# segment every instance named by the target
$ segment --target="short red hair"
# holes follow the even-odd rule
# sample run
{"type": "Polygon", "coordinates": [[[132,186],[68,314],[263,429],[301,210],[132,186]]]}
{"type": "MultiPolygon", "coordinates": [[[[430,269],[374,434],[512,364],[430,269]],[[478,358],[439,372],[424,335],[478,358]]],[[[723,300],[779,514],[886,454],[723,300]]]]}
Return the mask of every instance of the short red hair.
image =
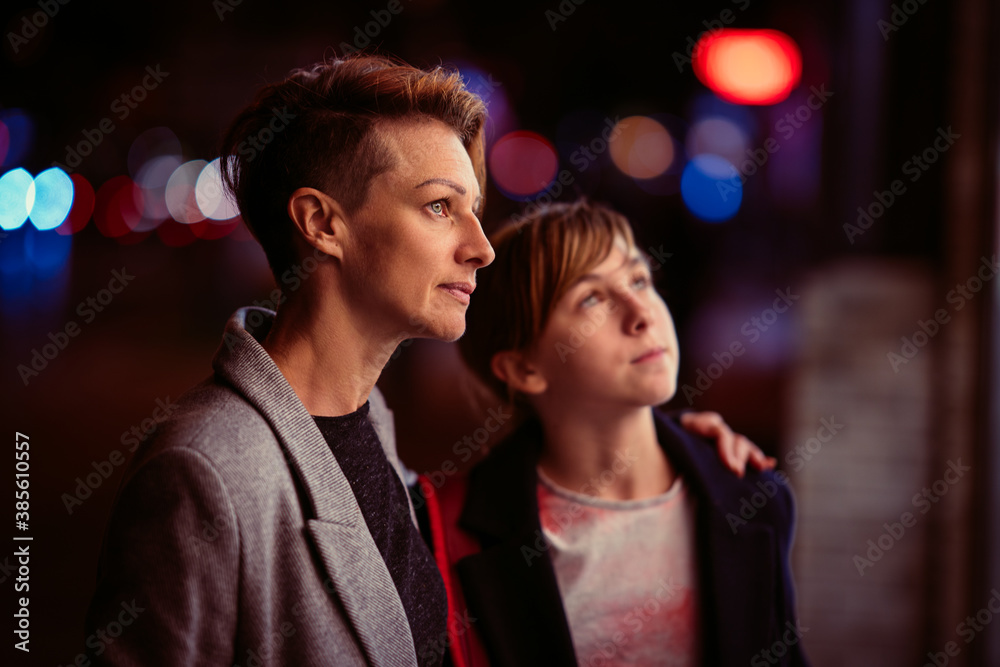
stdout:
{"type": "Polygon", "coordinates": [[[292,71],[284,81],[266,86],[232,123],[223,140],[221,153],[226,166],[222,171],[224,182],[238,204],[241,216],[263,248],[276,278],[296,261],[292,239],[293,226],[285,209],[291,194],[300,187],[313,187],[330,195],[351,213],[366,201],[371,179],[393,167],[395,156],[378,131],[378,122],[422,117],[436,119],[453,128],[469,153],[481,188],[485,193],[484,127],[487,109],[480,98],[466,89],[460,73],[439,67],[426,71],[385,57],[359,54],[292,71]]]}

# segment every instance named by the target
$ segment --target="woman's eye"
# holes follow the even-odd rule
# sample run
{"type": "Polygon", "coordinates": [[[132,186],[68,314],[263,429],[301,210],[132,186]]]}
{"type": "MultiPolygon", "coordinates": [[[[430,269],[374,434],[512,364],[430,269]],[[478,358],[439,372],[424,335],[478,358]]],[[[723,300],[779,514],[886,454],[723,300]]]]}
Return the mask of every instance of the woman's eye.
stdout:
{"type": "Polygon", "coordinates": [[[437,200],[439,201],[432,202],[429,206],[432,212],[436,215],[442,216],[447,213],[447,206],[445,200],[437,200]]]}
{"type": "Polygon", "coordinates": [[[598,304],[598,298],[596,294],[590,294],[583,299],[580,303],[580,307],[588,308],[598,304]]]}
{"type": "Polygon", "coordinates": [[[638,275],[633,280],[633,285],[639,288],[643,288],[649,285],[649,277],[645,275],[638,275]]]}

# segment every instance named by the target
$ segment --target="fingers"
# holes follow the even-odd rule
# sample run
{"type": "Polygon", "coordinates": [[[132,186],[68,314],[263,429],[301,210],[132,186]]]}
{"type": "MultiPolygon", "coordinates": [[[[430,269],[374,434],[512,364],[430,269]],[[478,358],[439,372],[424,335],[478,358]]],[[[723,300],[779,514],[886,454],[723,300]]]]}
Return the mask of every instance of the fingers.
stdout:
{"type": "Polygon", "coordinates": [[[749,461],[758,471],[771,470],[775,468],[777,462],[775,458],[766,456],[763,451],[748,439],[741,435],[737,435],[737,438],[741,438],[745,440],[749,448],[749,461]]]}
{"type": "Polygon", "coordinates": [[[720,414],[716,412],[706,411],[697,413],[691,412],[685,413],[681,415],[681,423],[688,431],[707,438],[716,439],[723,433],[727,432],[732,436],[732,431],[725,422],[720,414]]]}
{"type": "Polygon", "coordinates": [[[740,478],[744,477],[747,462],[751,455],[752,451],[750,441],[742,435],[732,434],[732,438],[733,444],[731,453],[723,458],[728,458],[727,465],[740,478]]]}
{"type": "Polygon", "coordinates": [[[697,413],[684,413],[681,417],[681,423],[686,430],[709,439],[715,439],[721,462],[740,478],[744,476],[748,463],[759,471],[775,469],[776,459],[769,457],[747,437],[733,432],[718,412],[699,412],[697,413]]]}
{"type": "Polygon", "coordinates": [[[742,436],[737,436],[725,422],[719,413],[713,412],[700,412],[698,413],[686,413],[681,416],[681,423],[689,431],[706,438],[715,440],[719,456],[723,464],[739,477],[743,476],[747,461],[750,455],[749,440],[742,436]]]}

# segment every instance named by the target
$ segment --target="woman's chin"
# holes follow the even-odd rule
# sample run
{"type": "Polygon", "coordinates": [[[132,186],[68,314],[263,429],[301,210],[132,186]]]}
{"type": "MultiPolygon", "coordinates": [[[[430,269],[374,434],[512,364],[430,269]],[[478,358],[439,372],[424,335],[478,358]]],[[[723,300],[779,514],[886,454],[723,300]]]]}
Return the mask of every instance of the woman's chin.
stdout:
{"type": "Polygon", "coordinates": [[[435,320],[421,327],[422,331],[418,337],[431,339],[446,342],[453,342],[457,340],[464,334],[466,327],[465,319],[463,314],[463,317],[455,319],[452,318],[435,320]]]}

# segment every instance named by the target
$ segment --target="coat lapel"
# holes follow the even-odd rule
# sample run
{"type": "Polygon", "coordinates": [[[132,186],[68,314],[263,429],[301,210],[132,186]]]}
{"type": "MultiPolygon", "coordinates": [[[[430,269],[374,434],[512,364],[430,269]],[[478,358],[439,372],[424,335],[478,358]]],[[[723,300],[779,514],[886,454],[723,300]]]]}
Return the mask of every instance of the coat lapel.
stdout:
{"type": "Polygon", "coordinates": [[[777,589],[777,542],[772,527],[752,522],[733,528],[727,520],[727,514],[739,515],[741,498],[748,498],[757,490],[722,465],[715,448],[689,434],[675,421],[657,413],[658,438],[671,461],[695,490],[698,498],[698,558],[701,587],[704,663],[709,664],[748,664],[753,656],[768,644],[776,612],[773,606],[777,589]]]}
{"type": "Polygon", "coordinates": [[[457,569],[467,605],[482,638],[497,666],[539,664],[556,667],[577,665],[574,650],[555,574],[539,524],[534,463],[540,446],[540,432],[530,423],[525,425],[470,473],[467,499],[458,523],[477,536],[483,546],[481,551],[458,562],[457,569]]]}
{"type": "Polygon", "coordinates": [[[321,567],[328,575],[371,664],[378,666],[410,666],[416,664],[413,640],[403,606],[391,577],[368,529],[349,483],[313,419],[270,357],[246,328],[246,317],[254,309],[263,315],[266,324],[254,333],[262,339],[274,313],[263,309],[243,308],[228,321],[222,345],[213,362],[216,373],[236,389],[263,415],[280,441],[292,472],[298,483],[309,534],[316,548],[321,567]]]}
{"type": "Polygon", "coordinates": [[[371,664],[378,666],[407,667],[416,666],[413,637],[395,586],[377,550],[375,552],[376,560],[366,555],[376,547],[367,529],[361,530],[355,525],[309,519],[308,529],[330,578],[371,664]]]}

